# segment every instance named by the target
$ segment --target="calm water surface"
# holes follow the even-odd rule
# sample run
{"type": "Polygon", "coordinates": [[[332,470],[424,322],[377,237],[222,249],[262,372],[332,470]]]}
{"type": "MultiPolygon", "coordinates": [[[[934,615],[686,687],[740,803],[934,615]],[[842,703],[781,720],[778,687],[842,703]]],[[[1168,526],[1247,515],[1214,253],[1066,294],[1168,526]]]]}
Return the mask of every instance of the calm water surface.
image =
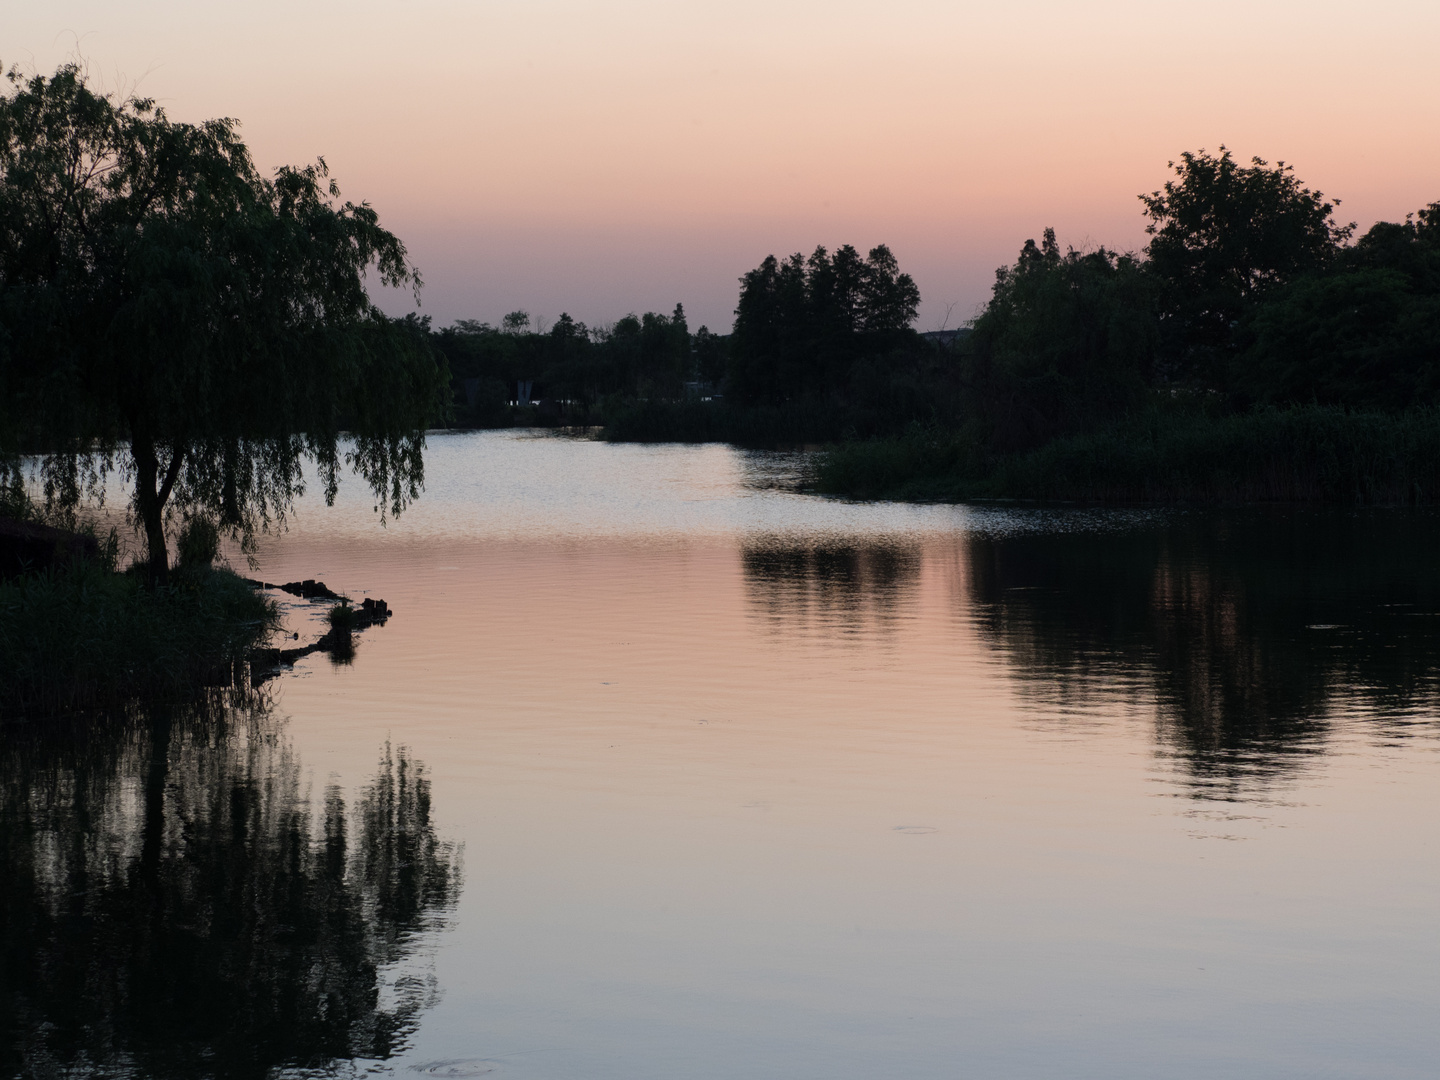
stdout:
{"type": "MultiPolygon", "coordinates": [[[[423,500],[383,530],[354,482],[331,509],[307,499],[288,532],[263,544],[259,572],[270,581],[314,576],[349,594],[384,597],[397,617],[363,634],[351,665],[313,657],[270,685],[270,702],[215,719],[163,712],[66,743],[12,734],[4,761],[8,1036],[5,1068],[26,1075],[494,1075],[497,1079],[1433,1077],[1440,1055],[1440,694],[1440,519],[1411,512],[1156,512],[851,505],[790,492],[801,458],[713,447],[635,447],[486,432],[432,438],[423,500]]],[[[287,598],[289,623],[307,637],[319,610],[287,598]]]]}

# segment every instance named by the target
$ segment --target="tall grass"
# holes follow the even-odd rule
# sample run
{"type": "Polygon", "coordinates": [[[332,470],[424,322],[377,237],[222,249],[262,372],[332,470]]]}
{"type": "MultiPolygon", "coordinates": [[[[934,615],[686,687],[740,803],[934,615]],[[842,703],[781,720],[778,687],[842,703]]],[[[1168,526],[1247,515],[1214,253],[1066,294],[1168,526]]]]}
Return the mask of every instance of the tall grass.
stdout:
{"type": "Polygon", "coordinates": [[[118,574],[97,563],[77,563],[63,569],[0,582],[0,714],[41,715],[73,709],[113,706],[135,698],[180,699],[191,697],[207,685],[228,684],[233,667],[267,638],[277,619],[276,608],[235,573],[202,565],[176,568],[171,586],[151,590],[137,573],[118,574]]]}
{"type": "Polygon", "coordinates": [[[816,471],[816,490],[855,497],[936,500],[999,498],[1117,502],[1408,504],[1440,502],[1440,409],[1420,409],[1401,413],[1355,412],[1333,407],[1307,406],[1221,416],[1155,413],[1106,430],[1058,440],[1026,453],[1007,456],[988,454],[974,432],[915,429],[900,439],[845,443],[826,454],[816,471]]]}

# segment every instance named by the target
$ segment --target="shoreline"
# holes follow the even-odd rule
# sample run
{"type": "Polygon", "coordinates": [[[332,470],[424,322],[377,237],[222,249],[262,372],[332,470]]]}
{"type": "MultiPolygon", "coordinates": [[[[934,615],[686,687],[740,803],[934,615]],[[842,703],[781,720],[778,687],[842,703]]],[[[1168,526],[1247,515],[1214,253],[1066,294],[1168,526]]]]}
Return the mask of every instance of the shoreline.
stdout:
{"type": "MultiPolygon", "coordinates": [[[[313,580],[278,585],[246,578],[225,567],[181,564],[173,569],[171,585],[151,589],[140,570],[116,571],[101,558],[65,558],[0,579],[0,720],[34,720],[123,708],[139,701],[184,703],[217,691],[256,688],[306,656],[323,652],[340,664],[355,656],[354,634],[386,623],[394,613],[384,601],[366,597],[359,605],[313,580]],[[336,601],[329,613],[330,628],[314,642],[287,648],[271,644],[280,630],[278,604],[263,593],[272,588],[315,602],[336,601]]],[[[46,540],[77,536],[51,529],[46,540]]]]}
{"type": "Polygon", "coordinates": [[[971,432],[919,428],[897,438],[841,443],[823,453],[811,491],[860,499],[929,502],[1010,501],[1215,507],[1241,505],[1432,505],[1440,502],[1440,411],[1424,408],[1401,413],[1353,412],[1333,407],[1307,406],[1220,416],[1149,416],[1090,433],[1062,438],[1027,451],[1002,456],[986,449],[971,432]]]}

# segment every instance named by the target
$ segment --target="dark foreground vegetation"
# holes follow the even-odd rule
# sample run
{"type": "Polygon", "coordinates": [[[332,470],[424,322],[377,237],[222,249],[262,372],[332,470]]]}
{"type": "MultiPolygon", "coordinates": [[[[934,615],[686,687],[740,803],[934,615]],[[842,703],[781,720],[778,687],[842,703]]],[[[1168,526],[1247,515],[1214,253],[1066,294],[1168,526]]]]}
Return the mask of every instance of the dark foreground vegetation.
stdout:
{"type": "Polygon", "coordinates": [[[371,302],[366,277],[375,270],[382,285],[420,287],[403,245],[364,203],[344,202],[323,161],[262,176],[230,119],[193,124],[174,122],[153,101],[97,94],[76,66],[50,76],[9,73],[9,91],[0,95],[0,483],[40,482],[49,513],[70,511],[117,473],[131,483],[130,517],[146,537],[146,570],[155,585],[167,583],[172,532],[197,518],[249,545],[258,533],[283,520],[303,488],[302,462],[311,461],[328,499],[334,496],[342,462],[366,478],[380,513],[399,513],[421,488],[424,431],[446,417],[446,377],[436,355],[412,322],[387,319],[371,302]]]}
{"type": "Polygon", "coordinates": [[[384,317],[371,301],[365,276],[374,270],[382,285],[420,287],[403,245],[364,203],[342,202],[323,162],[261,175],[230,119],[175,123],[152,101],[96,93],[73,64],[48,77],[10,71],[0,99],[0,519],[0,650],[0,711],[28,713],[115,706],[138,697],[168,701],[229,679],[274,625],[274,608],[242,578],[212,565],[222,535],[252,552],[256,534],[284,521],[301,492],[307,459],[332,500],[343,463],[366,479],[380,514],[398,514],[421,490],[424,432],[447,417],[447,375],[417,322],[384,317]],[[144,553],[126,573],[116,573],[117,542],[102,546],[73,535],[77,507],[102,496],[112,476],[129,488],[128,519],[144,538],[144,553]],[[64,550],[62,559],[46,549],[48,535],[64,550]]]}
{"type": "Polygon", "coordinates": [[[178,562],[163,585],[154,583],[143,561],[120,571],[118,535],[113,530],[102,544],[89,530],[77,532],[44,524],[36,507],[16,488],[0,492],[0,719],[119,708],[137,699],[174,703],[206,697],[210,689],[246,682],[247,665],[278,626],[277,607],[240,575],[215,565],[219,533],[197,518],[178,538],[178,562]]]}
{"type": "Polygon", "coordinates": [[[178,566],[166,586],[150,587],[143,571],[120,573],[92,561],[0,581],[0,714],[36,715],[113,706],[138,697],[153,701],[192,697],[197,687],[231,684],[234,673],[275,627],[275,607],[239,576],[227,570],[203,566],[178,566]]]}

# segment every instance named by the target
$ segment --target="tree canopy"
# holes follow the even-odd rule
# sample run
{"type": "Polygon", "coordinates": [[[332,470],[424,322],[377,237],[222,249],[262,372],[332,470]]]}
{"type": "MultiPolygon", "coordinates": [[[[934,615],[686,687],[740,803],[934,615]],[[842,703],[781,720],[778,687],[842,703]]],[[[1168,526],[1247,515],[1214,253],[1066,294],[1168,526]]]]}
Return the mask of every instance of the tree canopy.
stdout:
{"type": "Polygon", "coordinates": [[[116,467],[133,486],[131,513],[145,531],[152,576],[166,576],[166,522],[200,515],[247,541],[285,515],[303,489],[302,460],[315,463],[327,499],[334,499],[342,458],[368,481],[381,513],[398,513],[419,493],[425,428],[445,414],[448,379],[418,320],[387,319],[372,303],[366,285],[372,268],[383,285],[421,287],[404,247],[366,203],[343,202],[323,160],[261,176],[232,119],[176,123],[150,100],[97,93],[76,66],[50,76],[9,74],[10,89],[0,100],[0,452],[11,479],[18,474],[20,453],[40,454],[47,500],[71,507],[116,467]]]}
{"type": "Polygon", "coordinates": [[[1162,284],[1162,310],[1173,349],[1204,368],[1205,362],[1192,354],[1226,345],[1236,323],[1267,293],[1302,274],[1328,265],[1355,228],[1332,221],[1338,203],[1303,185],[1289,164],[1253,158],[1250,167],[1240,165],[1222,144],[1218,157],[1203,151],[1185,153],[1169,166],[1177,176],[1157,191],[1139,196],[1149,221],[1148,269],[1162,284]]]}
{"type": "Polygon", "coordinates": [[[1440,401],[1440,202],[1419,210],[1402,223],[1378,222],[1354,245],[1341,249],[1324,271],[1305,274],[1275,291],[1243,324],[1231,384],[1240,402],[1274,405],[1307,402],[1362,408],[1392,409],[1440,401]]]}
{"type": "Polygon", "coordinates": [[[844,245],[831,256],[824,247],[817,247],[808,259],[797,253],[782,262],[772,255],[742,277],[731,348],[730,389],[745,403],[772,403],[795,399],[827,397],[847,382],[855,361],[891,350],[908,336],[921,296],[911,276],[899,271],[897,260],[888,247],[880,244],[863,257],[853,246],[844,245]]]}
{"type": "Polygon", "coordinates": [[[1154,286],[1137,259],[1101,248],[1083,252],[1071,248],[1062,254],[1053,229],[1047,228],[1039,245],[1028,239],[1014,265],[998,269],[991,300],[975,322],[967,347],[967,393],[974,414],[985,423],[990,440],[1007,450],[1028,447],[1112,418],[1136,404],[1152,372],[1156,343],[1154,286]]]}

